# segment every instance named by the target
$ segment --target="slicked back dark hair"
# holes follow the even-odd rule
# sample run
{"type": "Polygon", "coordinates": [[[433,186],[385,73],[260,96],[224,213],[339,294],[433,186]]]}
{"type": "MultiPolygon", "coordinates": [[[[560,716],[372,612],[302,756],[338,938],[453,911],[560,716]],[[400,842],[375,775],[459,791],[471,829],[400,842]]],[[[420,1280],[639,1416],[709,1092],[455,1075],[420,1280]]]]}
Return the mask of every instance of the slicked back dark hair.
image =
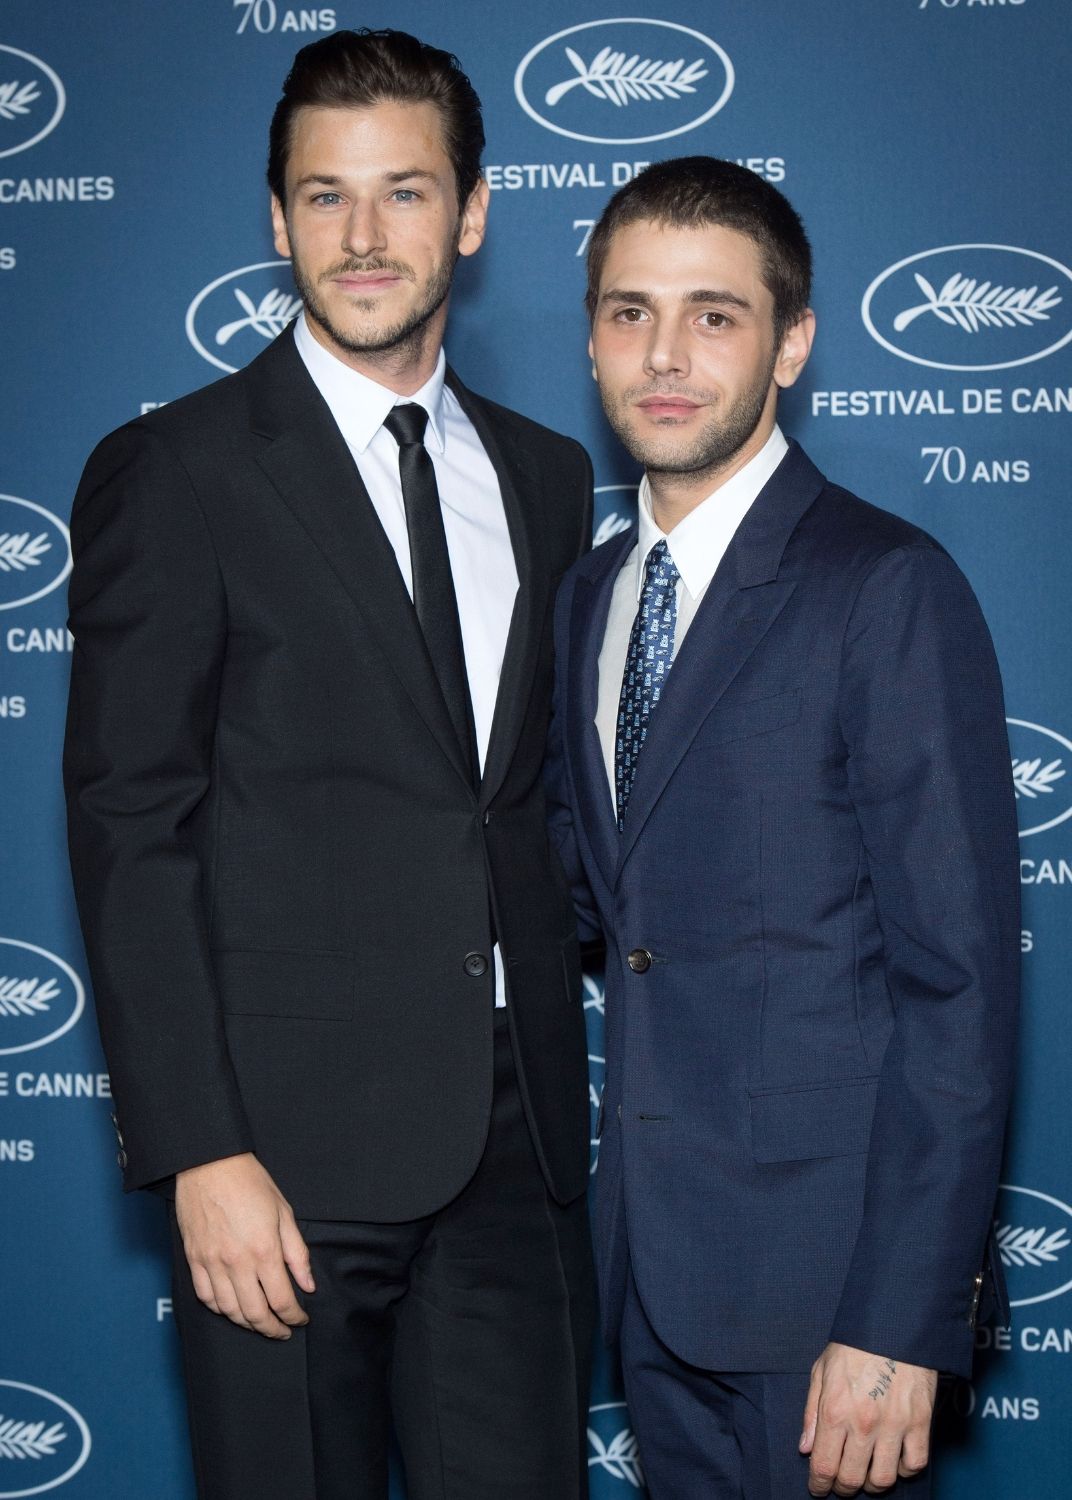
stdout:
{"type": "Polygon", "coordinates": [[[704,156],[675,158],[649,166],[611,196],[593,232],[588,246],[586,306],[590,319],[594,319],[604,264],[614,233],[631,224],[650,220],[659,227],[689,228],[719,225],[736,230],[750,237],[760,249],[764,281],[774,300],[775,347],[808,307],[811,290],[811,248],[800,217],[782,193],[752,171],[730,161],[704,156]]]}
{"type": "Polygon", "coordinates": [[[282,96],[274,111],[269,134],[268,183],[273,194],[285,206],[285,171],[291,146],[294,116],[302,106],[362,109],[384,102],[431,103],[438,108],[442,122],[444,146],[454,168],[460,213],[479,180],[485,139],[480,100],[454,54],[431,46],[400,30],[338,30],[299,50],[284,83],[282,96]]]}

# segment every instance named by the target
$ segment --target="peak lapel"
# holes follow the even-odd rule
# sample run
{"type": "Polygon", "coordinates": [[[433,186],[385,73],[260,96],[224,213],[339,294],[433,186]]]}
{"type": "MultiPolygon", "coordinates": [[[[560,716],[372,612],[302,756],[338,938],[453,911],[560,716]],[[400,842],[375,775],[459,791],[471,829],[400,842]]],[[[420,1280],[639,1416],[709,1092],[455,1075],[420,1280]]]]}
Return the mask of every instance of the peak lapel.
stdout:
{"type": "Polygon", "coordinates": [[[446,380],[477,433],[497,474],[519,581],[503,661],[480,792],[481,805],[487,806],[500,788],[512,762],[529,702],[545,617],[550,600],[551,580],[540,523],[540,489],[482,402],[464,387],[452,370],[448,369],[446,380]]]}
{"type": "Polygon", "coordinates": [[[294,346],[292,330],[287,330],[242,375],[250,388],[251,426],[266,440],[258,462],[280,496],[325,557],[359,613],[364,630],[372,637],[410,696],[417,711],[466,785],[470,785],[468,772],[397,561],[345,441],[294,346]]]}
{"type": "Polygon", "coordinates": [[[790,442],[788,453],[750,508],[718,567],[678,653],[640,756],[620,843],[619,872],[662,793],[700,727],[782,611],[797,586],[794,581],[777,579],[782,555],[791,534],[824,485],[823,477],[795,442],[790,442]]]}
{"type": "Polygon", "coordinates": [[[619,859],[619,838],[614,804],[596,724],[599,686],[599,660],[615,584],[624,562],[637,542],[635,528],[599,548],[575,583],[570,624],[568,660],[565,664],[567,687],[567,749],[572,762],[584,830],[608,887],[612,888],[619,859]]]}

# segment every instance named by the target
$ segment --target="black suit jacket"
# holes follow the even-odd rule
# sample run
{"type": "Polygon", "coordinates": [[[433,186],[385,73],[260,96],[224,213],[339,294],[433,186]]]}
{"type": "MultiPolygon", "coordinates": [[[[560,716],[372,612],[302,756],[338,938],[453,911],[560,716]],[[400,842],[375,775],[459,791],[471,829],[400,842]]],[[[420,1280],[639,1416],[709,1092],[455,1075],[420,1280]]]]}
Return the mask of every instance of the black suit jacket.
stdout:
{"type": "Polygon", "coordinates": [[[188,1166],[252,1149],[302,1217],[403,1221],[435,1210],[462,1189],[482,1154],[492,1096],[492,917],[507,966],[509,1015],[528,1121],[549,1188],[561,1202],[581,1194],[588,1180],[586,1051],[574,922],[561,868],[549,850],[540,776],[551,690],[551,613],[556,583],[590,538],[591,468],[580,446],[450,383],[485,445],[499,478],[520,579],[482,786],[473,793],[398,565],[344,441],[287,332],[245,370],[112,433],[91,456],[74,504],[70,627],[76,637],[65,755],[71,862],[104,1045],[112,1077],[126,1187],[151,1185],[188,1166]]]}

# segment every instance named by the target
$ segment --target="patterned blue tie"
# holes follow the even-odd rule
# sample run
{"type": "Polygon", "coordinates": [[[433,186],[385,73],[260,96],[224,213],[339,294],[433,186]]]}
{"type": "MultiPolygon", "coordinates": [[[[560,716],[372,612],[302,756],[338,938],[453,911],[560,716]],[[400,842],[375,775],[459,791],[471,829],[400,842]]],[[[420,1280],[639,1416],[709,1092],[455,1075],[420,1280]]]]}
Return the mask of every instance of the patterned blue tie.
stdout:
{"type": "Polygon", "coordinates": [[[645,578],[629,642],[621,691],[616,729],[615,770],[617,817],[619,831],[623,830],[626,809],[636,772],[637,761],[648,731],[652,714],[659,701],[672,663],[677,612],[676,586],[679,576],[664,539],[653,546],[646,559],[645,578]]]}

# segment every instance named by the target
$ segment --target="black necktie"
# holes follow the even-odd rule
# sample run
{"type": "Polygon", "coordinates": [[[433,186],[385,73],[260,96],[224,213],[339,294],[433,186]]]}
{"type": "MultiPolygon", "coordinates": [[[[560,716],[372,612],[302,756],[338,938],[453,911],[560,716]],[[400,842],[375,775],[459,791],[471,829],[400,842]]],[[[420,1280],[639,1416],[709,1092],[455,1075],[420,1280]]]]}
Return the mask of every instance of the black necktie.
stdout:
{"type": "Polygon", "coordinates": [[[479,785],[478,760],[458,610],[434,468],[423,441],[428,415],[422,406],[413,403],[395,406],[383,424],[399,444],[399,467],[410,550],[414,607],[474,788],[479,785]]]}

